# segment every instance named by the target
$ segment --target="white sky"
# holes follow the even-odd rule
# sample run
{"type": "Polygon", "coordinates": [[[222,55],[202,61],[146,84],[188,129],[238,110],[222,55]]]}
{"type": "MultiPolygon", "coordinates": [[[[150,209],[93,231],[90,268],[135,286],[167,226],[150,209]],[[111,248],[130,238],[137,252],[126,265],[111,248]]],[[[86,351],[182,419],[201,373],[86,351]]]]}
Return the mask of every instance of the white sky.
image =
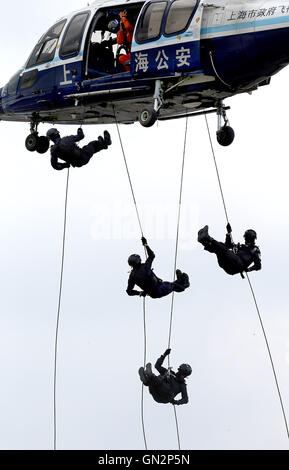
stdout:
{"type": "MultiPolygon", "coordinates": [[[[137,298],[129,298],[125,292],[128,274],[127,256],[134,252],[142,253],[136,218],[115,127],[110,126],[114,146],[92,160],[88,166],[71,171],[66,258],[59,341],[58,434],[58,449],[143,449],[140,413],[140,384],[137,371],[143,359],[142,302],[137,298]]],[[[180,247],[178,267],[190,274],[191,288],[183,294],[176,295],[171,361],[176,369],[181,362],[191,363],[194,374],[188,379],[189,405],[177,408],[183,449],[288,449],[288,442],[268,356],[247,282],[238,277],[229,277],[218,267],[214,255],[204,252],[196,240],[198,229],[208,223],[213,236],[223,240],[226,224],[204,120],[204,117],[190,119],[185,173],[180,247]]],[[[1,122],[0,215],[1,219],[0,244],[1,268],[0,362],[1,366],[0,435],[1,449],[51,449],[53,445],[53,362],[55,327],[57,308],[66,172],[56,172],[50,167],[49,155],[29,154],[23,145],[30,128],[24,124],[1,122]]],[[[270,343],[286,410],[289,416],[289,387],[288,248],[288,136],[286,94],[289,70],[285,69],[272,79],[271,85],[249,95],[234,98],[225,103],[233,106],[228,116],[236,132],[235,143],[229,148],[215,147],[226,200],[235,240],[241,240],[245,229],[256,228],[264,270],[251,276],[270,343]]],[[[120,126],[145,233],[156,253],[155,270],[160,277],[170,280],[172,276],[177,208],[185,120],[159,124],[147,130],[138,125],[120,126]]],[[[62,15],[83,6],[79,1],[15,2],[15,15],[6,1],[1,7],[1,68],[1,87],[25,61],[39,37],[62,15]]],[[[147,392],[145,398],[146,429],[149,449],[173,449],[177,447],[173,411],[170,406],[156,404],[147,392]]],[[[170,298],[148,301],[148,359],[154,362],[167,346],[170,308],[170,298]]],[[[84,127],[87,142],[101,134],[105,127],[84,127]]],[[[59,126],[62,136],[74,132],[78,128],[59,126]]],[[[216,117],[209,116],[212,134],[216,127],[216,117]]],[[[43,135],[50,126],[42,125],[39,129],[43,135]]]]}

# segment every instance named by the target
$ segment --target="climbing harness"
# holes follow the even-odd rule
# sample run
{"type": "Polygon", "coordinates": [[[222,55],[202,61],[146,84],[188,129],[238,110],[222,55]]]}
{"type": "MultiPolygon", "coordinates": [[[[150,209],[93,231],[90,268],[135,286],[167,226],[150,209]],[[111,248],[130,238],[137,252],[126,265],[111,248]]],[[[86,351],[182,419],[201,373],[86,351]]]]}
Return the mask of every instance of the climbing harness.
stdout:
{"type": "Polygon", "coordinates": [[[66,188],[65,196],[64,213],[63,238],[62,241],[62,254],[61,263],[60,278],[59,291],[58,302],[57,317],[56,326],[55,341],[54,364],[54,406],[53,410],[54,424],[54,435],[53,433],[54,450],[57,450],[57,370],[58,348],[58,342],[59,328],[61,308],[62,295],[63,281],[64,265],[65,257],[66,233],[67,221],[67,214],[68,198],[69,184],[70,172],[69,167],[67,171],[66,188]]]}
{"type": "MultiPolygon", "coordinates": [[[[277,391],[280,403],[287,435],[289,440],[289,430],[285,410],[280,389],[272,355],[266,332],[264,326],[253,287],[249,277],[248,273],[245,273],[252,295],[258,316],[261,327],[266,345],[271,365],[273,373],[277,391]]],[[[223,203],[224,210],[227,223],[229,223],[228,214],[221,182],[220,176],[216,159],[210,131],[208,123],[207,116],[205,115],[206,124],[209,138],[217,175],[220,192],[223,203]]],[[[244,278],[243,274],[240,275],[244,278]]]]}

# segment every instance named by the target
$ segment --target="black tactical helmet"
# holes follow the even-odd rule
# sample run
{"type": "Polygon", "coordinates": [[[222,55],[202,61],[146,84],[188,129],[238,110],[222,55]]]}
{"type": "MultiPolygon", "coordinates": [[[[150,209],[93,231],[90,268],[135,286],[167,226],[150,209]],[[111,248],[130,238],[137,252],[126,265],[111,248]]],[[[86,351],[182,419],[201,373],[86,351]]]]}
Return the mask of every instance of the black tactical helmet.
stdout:
{"type": "Polygon", "coordinates": [[[141,257],[139,255],[135,254],[131,255],[128,259],[128,264],[132,267],[134,267],[140,264],[141,264],[141,257]]]}
{"type": "Polygon", "coordinates": [[[186,377],[190,375],[191,375],[192,371],[192,369],[190,365],[188,364],[183,364],[179,366],[178,371],[179,372],[181,376],[186,377]]]}
{"type": "Polygon", "coordinates": [[[60,137],[59,131],[55,128],[50,128],[52,129],[49,129],[46,135],[50,140],[52,140],[56,138],[60,137]]]}
{"type": "Polygon", "coordinates": [[[250,243],[255,243],[256,237],[257,239],[257,234],[254,230],[250,229],[248,231],[247,229],[244,235],[245,242],[250,243]]]}
{"type": "Polygon", "coordinates": [[[113,19],[115,20],[111,20],[108,24],[108,31],[112,33],[116,33],[118,32],[120,27],[119,22],[117,19],[113,19]]]}

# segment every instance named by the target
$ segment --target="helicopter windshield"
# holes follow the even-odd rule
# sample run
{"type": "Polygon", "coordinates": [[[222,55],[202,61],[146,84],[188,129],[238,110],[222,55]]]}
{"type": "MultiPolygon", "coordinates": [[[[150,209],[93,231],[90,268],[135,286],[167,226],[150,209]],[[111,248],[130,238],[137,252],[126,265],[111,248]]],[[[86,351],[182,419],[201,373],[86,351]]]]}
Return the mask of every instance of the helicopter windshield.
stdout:
{"type": "Polygon", "coordinates": [[[27,68],[47,62],[53,60],[58,41],[63,29],[66,22],[66,18],[56,24],[48,30],[48,32],[41,37],[34,49],[29,59],[27,64],[27,68]]]}

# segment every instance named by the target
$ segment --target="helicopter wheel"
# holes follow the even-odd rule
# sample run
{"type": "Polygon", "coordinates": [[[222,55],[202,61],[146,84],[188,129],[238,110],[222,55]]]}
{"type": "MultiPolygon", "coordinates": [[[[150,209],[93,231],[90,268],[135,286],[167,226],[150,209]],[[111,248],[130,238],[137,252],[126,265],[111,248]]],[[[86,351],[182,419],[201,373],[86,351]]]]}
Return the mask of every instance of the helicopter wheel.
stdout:
{"type": "Polygon", "coordinates": [[[37,138],[36,150],[39,154],[43,154],[47,152],[49,148],[50,145],[49,140],[47,137],[43,136],[37,138]]]}
{"type": "Polygon", "coordinates": [[[234,140],[235,134],[233,129],[229,126],[226,125],[222,127],[217,131],[217,139],[218,143],[222,146],[227,146],[231,145],[234,140]]]}
{"type": "Polygon", "coordinates": [[[25,145],[27,150],[31,152],[32,152],[36,151],[37,147],[38,137],[37,133],[32,133],[26,138],[25,145]]]}
{"type": "Polygon", "coordinates": [[[154,125],[156,121],[158,116],[157,112],[153,109],[144,109],[140,112],[139,116],[139,120],[140,124],[144,127],[150,127],[154,125]]]}

